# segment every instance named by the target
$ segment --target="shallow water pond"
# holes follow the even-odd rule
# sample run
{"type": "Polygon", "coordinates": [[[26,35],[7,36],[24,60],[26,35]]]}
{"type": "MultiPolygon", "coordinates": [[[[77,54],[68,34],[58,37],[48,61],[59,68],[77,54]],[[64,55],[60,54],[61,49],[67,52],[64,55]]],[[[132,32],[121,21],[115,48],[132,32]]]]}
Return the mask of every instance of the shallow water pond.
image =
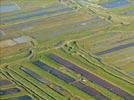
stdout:
{"type": "Polygon", "coordinates": [[[0,13],[2,13],[14,11],[19,9],[19,7],[15,4],[14,3],[10,4],[0,5],[0,13]]]}
{"type": "Polygon", "coordinates": [[[6,99],[9,100],[31,100],[33,99],[29,96],[26,95],[22,96],[12,98],[6,99]]]}
{"type": "Polygon", "coordinates": [[[126,0],[114,0],[114,1],[103,3],[105,4],[102,4],[103,7],[108,8],[112,8],[117,7],[124,6],[128,4],[129,4],[131,3],[126,0]]]}
{"type": "Polygon", "coordinates": [[[134,14],[134,10],[129,10],[124,13],[125,15],[134,14]]]}

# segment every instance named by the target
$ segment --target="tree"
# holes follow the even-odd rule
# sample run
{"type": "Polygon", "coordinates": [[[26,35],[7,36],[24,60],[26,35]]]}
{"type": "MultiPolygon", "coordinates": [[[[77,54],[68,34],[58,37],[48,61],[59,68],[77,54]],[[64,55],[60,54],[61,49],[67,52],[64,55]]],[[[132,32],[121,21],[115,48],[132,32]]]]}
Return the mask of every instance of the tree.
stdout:
{"type": "Polygon", "coordinates": [[[108,17],[108,20],[111,20],[112,18],[112,16],[110,14],[108,17]]]}

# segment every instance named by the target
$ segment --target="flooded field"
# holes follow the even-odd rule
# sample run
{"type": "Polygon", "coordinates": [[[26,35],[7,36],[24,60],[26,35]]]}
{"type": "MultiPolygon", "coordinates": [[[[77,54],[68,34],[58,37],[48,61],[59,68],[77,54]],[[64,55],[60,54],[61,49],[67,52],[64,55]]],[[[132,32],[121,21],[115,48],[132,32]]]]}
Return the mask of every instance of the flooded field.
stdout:
{"type": "MultiPolygon", "coordinates": [[[[67,83],[71,83],[69,84],[73,83],[73,87],[74,86],[78,88],[86,93],[95,97],[95,98],[99,98],[101,100],[105,100],[109,99],[97,91],[93,88],[89,87],[85,85],[80,82],[76,83],[75,81],[77,81],[75,79],[67,75],[66,75],[59,71],[43,63],[39,61],[34,62],[32,63],[42,68],[43,70],[48,72],[62,80],[66,82],[67,83]]],[[[56,91],[60,91],[62,90],[58,87],[54,87],[54,88],[56,91]]]]}
{"type": "Polygon", "coordinates": [[[70,11],[74,10],[73,9],[65,6],[66,5],[56,5],[56,6],[45,8],[38,9],[30,12],[26,14],[22,14],[24,13],[15,16],[11,16],[7,18],[1,18],[1,24],[4,23],[12,21],[21,20],[29,19],[33,17],[46,16],[60,13],[64,12],[63,13],[70,11]]]}
{"type": "Polygon", "coordinates": [[[22,96],[11,98],[5,99],[8,100],[33,100],[30,96],[24,95],[26,96],[22,96]]]}
{"type": "Polygon", "coordinates": [[[71,83],[75,81],[74,79],[67,75],[62,73],[62,72],[59,71],[43,63],[39,61],[34,62],[32,63],[34,64],[46,71],[61,79],[68,83],[71,83]]]}
{"type": "Polygon", "coordinates": [[[0,99],[3,100],[134,100],[134,30],[134,0],[0,0],[0,99]]]}
{"type": "Polygon", "coordinates": [[[89,89],[89,87],[85,85],[80,82],[75,82],[77,83],[72,84],[81,90],[87,93],[87,94],[95,96],[96,99],[102,100],[106,100],[110,99],[106,97],[102,94],[90,87],[89,89]]]}
{"type": "Polygon", "coordinates": [[[129,10],[124,13],[125,15],[129,15],[134,14],[134,10],[129,10]]]}
{"type": "Polygon", "coordinates": [[[20,69],[31,76],[39,81],[39,82],[44,83],[45,83],[45,84],[49,82],[49,81],[45,79],[36,73],[32,71],[27,68],[23,67],[20,68],[20,69]]]}
{"type": "Polygon", "coordinates": [[[48,40],[53,38],[54,37],[68,33],[74,32],[77,31],[88,28],[89,29],[93,29],[97,28],[96,29],[102,26],[107,24],[105,21],[97,17],[94,18],[82,21],[77,21],[72,23],[66,24],[62,26],[53,27],[54,30],[50,30],[52,29],[50,28],[39,30],[36,32],[35,30],[35,33],[31,34],[31,36],[39,40],[48,40]],[[47,38],[42,37],[44,36],[47,36],[47,38]],[[83,24],[84,22],[84,26],[83,24]],[[41,35],[38,35],[39,34],[41,35]]]}
{"type": "Polygon", "coordinates": [[[121,45],[117,47],[116,47],[106,50],[96,53],[95,55],[102,55],[113,52],[120,50],[125,48],[132,47],[134,46],[134,43],[130,43],[122,45],[121,45]]]}
{"type": "Polygon", "coordinates": [[[108,8],[112,8],[117,7],[124,6],[128,4],[129,4],[128,0],[115,0],[111,2],[110,1],[103,4],[102,5],[103,7],[108,8]]]}
{"type": "Polygon", "coordinates": [[[134,98],[134,96],[133,96],[125,91],[120,89],[120,88],[117,87],[110,83],[106,81],[91,73],[83,69],[82,69],[79,67],[66,60],[65,60],[62,58],[58,56],[53,54],[49,54],[48,57],[49,57],[55,61],[59,63],[72,70],[82,75],[88,79],[88,80],[92,81],[101,86],[109,90],[110,91],[111,91],[116,94],[121,96],[127,99],[131,99],[134,98]]]}
{"type": "Polygon", "coordinates": [[[9,85],[13,83],[8,80],[0,80],[0,86],[9,85]]]}
{"type": "Polygon", "coordinates": [[[16,94],[14,93],[20,92],[20,89],[16,88],[9,88],[11,89],[0,90],[0,96],[5,95],[12,94],[16,94]]]}
{"type": "Polygon", "coordinates": [[[18,8],[17,4],[12,3],[10,4],[3,4],[5,5],[0,4],[1,8],[0,6],[0,13],[13,12],[11,11],[19,10],[19,6],[18,8]]]}

